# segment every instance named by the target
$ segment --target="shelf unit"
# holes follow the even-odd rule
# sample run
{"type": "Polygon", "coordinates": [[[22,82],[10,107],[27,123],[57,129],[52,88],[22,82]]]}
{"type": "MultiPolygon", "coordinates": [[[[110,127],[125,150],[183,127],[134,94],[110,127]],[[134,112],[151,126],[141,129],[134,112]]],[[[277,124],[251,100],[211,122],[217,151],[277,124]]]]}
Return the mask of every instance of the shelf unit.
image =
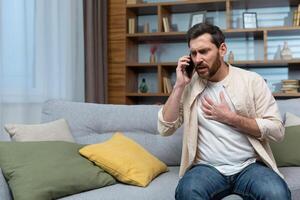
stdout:
{"type": "MultiPolygon", "coordinates": [[[[126,104],[155,103],[156,104],[164,103],[169,94],[163,92],[163,76],[168,75],[175,72],[177,64],[175,58],[172,62],[166,61],[159,61],[156,63],[148,63],[144,61],[139,62],[140,52],[139,45],[163,44],[184,43],[186,40],[185,36],[187,29],[184,31],[174,28],[169,32],[164,32],[163,23],[163,17],[167,17],[171,25],[172,23],[172,14],[190,13],[201,11],[205,11],[213,15],[218,15],[217,12],[225,14],[225,19],[222,18],[220,24],[216,24],[222,29],[227,39],[242,38],[251,38],[261,44],[260,49],[262,53],[259,58],[247,60],[238,60],[231,64],[242,68],[277,67],[287,67],[300,72],[300,56],[291,60],[274,60],[270,59],[269,52],[268,43],[271,38],[275,36],[285,36],[287,37],[300,35],[300,26],[295,27],[287,25],[266,27],[261,27],[253,29],[246,29],[239,27],[235,27],[234,22],[238,9],[252,9],[259,8],[263,10],[274,7],[281,7],[285,6],[290,7],[292,11],[297,7],[299,2],[296,0],[267,0],[263,1],[259,0],[189,0],[185,1],[150,3],[140,3],[132,5],[126,5],[126,25],[129,18],[134,18],[136,23],[135,32],[129,34],[128,26],[125,34],[126,40],[126,63],[125,92],[126,104]],[[155,90],[148,93],[138,93],[139,78],[139,73],[149,73],[155,74],[156,83],[155,90]],[[143,17],[143,22],[148,17],[156,20],[152,21],[152,30],[144,34],[138,24],[140,17],[143,17]]],[[[300,93],[294,94],[276,92],[274,95],[275,98],[291,98],[300,97],[300,93]]],[[[183,20],[188,24],[189,18],[183,20]]]]}

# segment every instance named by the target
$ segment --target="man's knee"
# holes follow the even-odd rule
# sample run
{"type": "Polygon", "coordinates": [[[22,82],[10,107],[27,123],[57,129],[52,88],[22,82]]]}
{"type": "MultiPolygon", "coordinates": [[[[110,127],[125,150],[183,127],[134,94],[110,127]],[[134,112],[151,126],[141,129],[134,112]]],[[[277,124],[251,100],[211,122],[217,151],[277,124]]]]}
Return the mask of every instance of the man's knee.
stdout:
{"type": "Polygon", "coordinates": [[[181,200],[202,199],[209,199],[209,197],[205,197],[205,191],[200,191],[199,187],[196,187],[197,184],[193,183],[193,181],[187,178],[185,180],[184,178],[180,180],[177,186],[175,194],[175,199],[177,200],[181,200]]]}
{"type": "Polygon", "coordinates": [[[260,199],[280,200],[290,200],[291,198],[291,194],[289,189],[286,184],[287,183],[281,182],[268,184],[268,185],[261,186],[259,190],[257,192],[259,193],[260,199]]]}
{"type": "Polygon", "coordinates": [[[192,195],[190,191],[193,184],[190,184],[190,181],[185,180],[181,179],[178,184],[176,190],[175,195],[175,199],[178,200],[192,199],[191,196],[192,195]]]}

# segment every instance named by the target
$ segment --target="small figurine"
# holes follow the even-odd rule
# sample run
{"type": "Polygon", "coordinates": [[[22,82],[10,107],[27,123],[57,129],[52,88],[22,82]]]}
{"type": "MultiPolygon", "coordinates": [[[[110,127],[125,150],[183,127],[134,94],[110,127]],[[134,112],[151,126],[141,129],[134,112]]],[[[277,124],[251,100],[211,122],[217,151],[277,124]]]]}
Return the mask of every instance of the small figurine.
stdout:
{"type": "Polygon", "coordinates": [[[292,53],[289,47],[288,46],[287,42],[285,40],[283,47],[283,49],[281,51],[281,56],[283,60],[289,60],[293,58],[292,55],[292,53]]]}
{"type": "Polygon", "coordinates": [[[153,45],[152,47],[151,45],[150,52],[150,63],[156,63],[156,58],[155,54],[158,48],[158,46],[157,45],[153,45]]]}
{"type": "Polygon", "coordinates": [[[139,91],[142,93],[147,93],[148,91],[148,86],[147,86],[145,78],[143,78],[142,81],[139,86],[139,91]]]}

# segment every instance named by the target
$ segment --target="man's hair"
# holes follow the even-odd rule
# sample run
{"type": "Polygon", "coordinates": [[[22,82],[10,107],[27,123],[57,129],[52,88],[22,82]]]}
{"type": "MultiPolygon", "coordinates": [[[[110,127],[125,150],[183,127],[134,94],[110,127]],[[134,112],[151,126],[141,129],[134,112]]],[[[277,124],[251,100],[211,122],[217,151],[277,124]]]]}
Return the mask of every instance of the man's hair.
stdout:
{"type": "Polygon", "coordinates": [[[219,48],[221,44],[225,42],[225,37],[223,33],[220,29],[219,27],[206,23],[200,23],[196,24],[188,30],[187,35],[187,40],[189,48],[190,46],[190,40],[195,39],[200,36],[206,33],[210,34],[212,39],[211,40],[212,44],[213,43],[219,48]]]}

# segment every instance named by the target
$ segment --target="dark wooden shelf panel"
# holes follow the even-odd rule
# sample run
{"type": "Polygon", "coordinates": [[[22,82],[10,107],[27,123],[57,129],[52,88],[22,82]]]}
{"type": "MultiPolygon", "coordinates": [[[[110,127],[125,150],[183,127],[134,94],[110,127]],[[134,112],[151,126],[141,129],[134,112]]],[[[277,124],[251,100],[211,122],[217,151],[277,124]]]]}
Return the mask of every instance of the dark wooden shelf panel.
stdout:
{"type": "Polygon", "coordinates": [[[145,68],[153,68],[157,67],[157,64],[155,63],[128,63],[127,62],[126,67],[131,68],[142,68],[140,67],[145,68]]]}
{"type": "Polygon", "coordinates": [[[179,13],[196,12],[202,10],[208,11],[211,10],[223,10],[223,12],[226,8],[226,0],[190,0],[188,1],[181,1],[169,2],[147,3],[128,4],[127,3],[126,8],[134,12],[138,15],[152,15],[157,13],[158,7],[163,7],[168,10],[172,13],[179,13]]]}
{"type": "Polygon", "coordinates": [[[126,93],[126,96],[131,97],[168,97],[169,95],[170,94],[162,93],[126,93]]]}
{"type": "MultiPolygon", "coordinates": [[[[167,97],[171,94],[163,93],[126,93],[126,96],[131,97],[167,97]]],[[[283,93],[277,92],[279,93],[273,93],[273,96],[276,97],[293,97],[297,98],[295,97],[300,97],[300,93],[283,93]]]]}
{"type": "Polygon", "coordinates": [[[159,4],[172,13],[187,13],[203,11],[225,11],[226,9],[226,0],[202,0],[194,1],[190,0],[188,1],[180,1],[169,3],[161,3],[159,4]]]}
{"type": "Polygon", "coordinates": [[[275,66],[273,67],[280,66],[286,66],[290,64],[298,64],[299,62],[299,69],[300,67],[300,59],[293,59],[291,60],[268,60],[266,61],[262,60],[244,61],[236,61],[231,65],[242,66],[240,67],[246,66],[244,67],[251,66],[249,67],[253,66],[253,67],[257,66],[261,67],[260,66],[270,67],[275,66]]]}
{"type": "Polygon", "coordinates": [[[275,97],[282,98],[294,98],[292,97],[296,98],[300,97],[300,93],[283,93],[277,92],[279,93],[273,93],[274,98],[275,97]]]}
{"type": "Polygon", "coordinates": [[[141,7],[145,7],[162,6],[172,6],[176,5],[183,6],[194,4],[198,4],[215,3],[226,3],[226,0],[190,0],[186,1],[182,0],[183,1],[174,1],[164,2],[150,3],[146,3],[128,4],[125,6],[128,8],[141,7]]]}
{"type": "MultiPolygon", "coordinates": [[[[299,69],[300,67],[300,57],[299,59],[285,60],[266,60],[268,61],[260,60],[254,60],[240,61],[236,61],[231,65],[236,66],[234,65],[241,66],[243,65],[248,66],[267,66],[265,67],[272,66],[283,66],[291,64],[299,64],[299,69]]],[[[127,63],[126,66],[129,67],[156,67],[159,65],[161,65],[163,67],[175,67],[177,66],[177,62],[163,62],[161,63],[127,63]]]]}
{"type": "Polygon", "coordinates": [[[130,11],[135,13],[137,15],[157,15],[158,9],[157,5],[153,3],[149,4],[141,4],[127,5],[127,10],[131,10],[130,11]]]}
{"type": "Polygon", "coordinates": [[[297,6],[299,2],[299,0],[232,0],[232,9],[239,9],[248,8],[246,9],[255,8],[259,8],[276,7],[293,6],[297,6]]]}
{"type": "MultiPolygon", "coordinates": [[[[253,29],[226,29],[222,30],[226,36],[227,37],[239,37],[252,36],[262,38],[263,36],[264,31],[267,31],[271,36],[275,35],[295,35],[299,33],[300,33],[300,27],[288,26],[284,26],[280,27],[265,27],[253,29]]],[[[136,40],[141,42],[142,41],[157,41],[161,40],[162,43],[178,41],[185,41],[186,39],[186,32],[153,32],[149,33],[142,33],[126,34],[127,38],[136,40]]]]}
{"type": "Polygon", "coordinates": [[[134,40],[139,42],[154,41],[161,43],[165,43],[176,42],[176,41],[180,42],[185,41],[186,36],[186,32],[153,32],[149,33],[144,33],[126,34],[126,38],[134,40]]]}
{"type": "Polygon", "coordinates": [[[126,66],[129,67],[149,67],[161,65],[162,66],[177,66],[177,63],[175,62],[161,62],[157,63],[127,63],[126,66]]]}

